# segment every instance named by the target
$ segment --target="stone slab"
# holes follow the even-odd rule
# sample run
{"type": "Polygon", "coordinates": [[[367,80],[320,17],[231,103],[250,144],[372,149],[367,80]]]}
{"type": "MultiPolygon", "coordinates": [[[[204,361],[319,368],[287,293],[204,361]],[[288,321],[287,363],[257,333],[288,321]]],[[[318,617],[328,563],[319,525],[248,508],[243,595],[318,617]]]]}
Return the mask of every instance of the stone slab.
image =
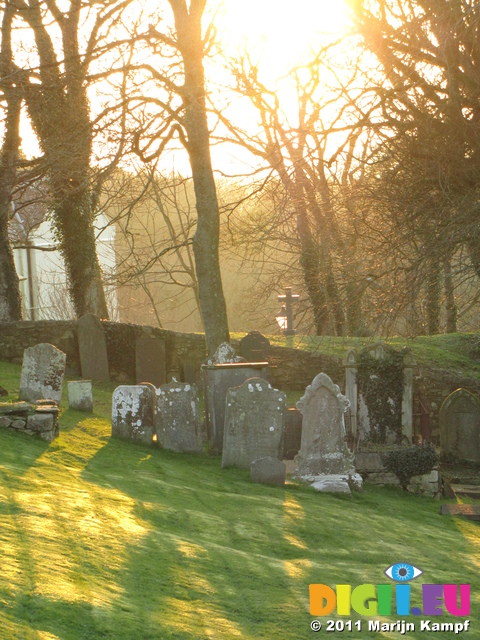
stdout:
{"type": "Polygon", "coordinates": [[[304,395],[297,403],[297,407],[303,415],[301,448],[295,459],[297,464],[296,475],[301,478],[307,476],[347,474],[354,474],[353,455],[349,450],[345,442],[345,433],[344,414],[349,405],[348,399],[342,395],[338,386],[333,383],[329,376],[324,373],[319,373],[307,388],[304,395]]]}
{"type": "Polygon", "coordinates": [[[69,408],[86,412],[93,412],[93,399],[92,382],[89,380],[82,380],[80,381],[70,381],[68,384],[68,392],[69,408]]]}
{"type": "Polygon", "coordinates": [[[338,474],[330,474],[317,478],[311,485],[312,488],[320,492],[327,493],[335,493],[352,494],[346,477],[338,474]]]}
{"type": "Polygon", "coordinates": [[[264,361],[268,358],[270,351],[270,341],[258,331],[252,331],[240,340],[240,352],[242,357],[248,362],[259,362],[264,361]]]}
{"type": "Polygon", "coordinates": [[[146,382],[153,384],[156,388],[166,384],[166,366],[165,341],[161,339],[144,335],[138,338],[137,337],[135,350],[136,360],[136,379],[137,385],[146,382]]]}
{"type": "Polygon", "coordinates": [[[92,314],[86,314],[77,321],[77,333],[82,377],[93,380],[106,381],[110,380],[106,341],[104,329],[98,317],[92,314]]]}
{"type": "Polygon", "coordinates": [[[286,477],[286,464],[275,458],[269,456],[253,461],[250,466],[251,474],[251,481],[258,483],[280,486],[284,486],[286,477]]]}
{"type": "Polygon", "coordinates": [[[283,459],[293,460],[299,451],[301,446],[302,426],[302,414],[297,408],[285,408],[285,421],[283,447],[283,459]]]}
{"type": "Polygon", "coordinates": [[[179,452],[190,452],[203,453],[201,433],[199,402],[197,387],[191,384],[172,381],[171,383],[156,389],[157,410],[155,420],[155,430],[158,444],[163,448],[179,452]]]}
{"type": "Polygon", "coordinates": [[[450,504],[446,505],[442,505],[440,509],[440,515],[447,515],[462,516],[466,518],[471,520],[480,521],[480,505],[462,504],[450,504]]]}
{"type": "Polygon", "coordinates": [[[60,403],[62,394],[63,379],[65,371],[66,355],[54,346],[47,343],[41,343],[24,351],[19,394],[19,399],[33,402],[39,399],[51,398],[58,404],[60,403]]]}
{"type": "Polygon", "coordinates": [[[202,365],[203,392],[204,402],[204,416],[207,433],[209,452],[216,454],[221,454],[223,450],[223,439],[225,418],[226,396],[229,389],[240,385],[249,378],[258,376],[265,379],[268,362],[261,363],[229,363],[213,365],[202,365]]]}
{"type": "Polygon", "coordinates": [[[154,431],[155,393],[150,385],[123,385],[116,388],[112,397],[112,437],[117,437],[147,444],[152,444],[154,431]]]}
{"type": "Polygon", "coordinates": [[[271,387],[269,383],[260,377],[248,378],[241,386],[229,389],[226,396],[225,424],[224,431],[222,459],[222,467],[233,466],[248,469],[254,460],[270,456],[279,460],[282,456],[282,449],[284,422],[284,411],[286,403],[286,394],[271,387]]]}

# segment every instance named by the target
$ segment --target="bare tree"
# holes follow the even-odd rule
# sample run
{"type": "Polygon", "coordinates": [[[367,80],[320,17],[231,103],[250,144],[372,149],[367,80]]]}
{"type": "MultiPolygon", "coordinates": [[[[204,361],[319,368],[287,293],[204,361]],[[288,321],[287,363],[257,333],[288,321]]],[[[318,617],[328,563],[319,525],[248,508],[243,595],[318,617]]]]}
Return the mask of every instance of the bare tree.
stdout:
{"type": "Polygon", "coordinates": [[[228,323],[219,263],[219,239],[220,217],[216,190],[210,154],[210,135],[207,120],[204,59],[213,45],[215,30],[212,23],[204,32],[202,23],[207,0],[191,0],[188,6],[186,0],[167,0],[173,12],[174,27],[166,33],[151,25],[149,33],[151,46],[154,52],[160,49],[165,60],[173,60],[171,68],[167,70],[156,64],[143,65],[157,85],[167,93],[166,99],[151,98],[149,102],[154,103],[157,110],[152,122],[144,122],[138,134],[135,149],[141,158],[149,161],[160,156],[169,141],[177,136],[188,153],[191,167],[196,201],[197,223],[193,244],[198,292],[205,331],[208,353],[212,354],[221,342],[229,341],[228,323]],[[153,130],[153,136],[148,137],[148,129],[153,130]],[[153,143],[157,145],[156,150],[151,151],[153,143]]]}

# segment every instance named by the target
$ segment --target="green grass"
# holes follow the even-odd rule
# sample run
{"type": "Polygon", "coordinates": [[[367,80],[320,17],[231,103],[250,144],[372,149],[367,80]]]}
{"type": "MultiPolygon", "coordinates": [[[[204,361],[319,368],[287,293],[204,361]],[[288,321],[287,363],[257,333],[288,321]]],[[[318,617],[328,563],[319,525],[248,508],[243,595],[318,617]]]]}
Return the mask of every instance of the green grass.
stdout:
{"type": "MultiPolygon", "coordinates": [[[[246,471],[221,469],[219,458],[175,454],[110,439],[110,404],[112,385],[94,387],[94,416],[62,408],[60,437],[52,444],[10,432],[0,431],[0,638],[55,640],[242,639],[257,640],[276,638],[290,640],[317,637],[310,629],[308,583],[342,584],[385,583],[384,569],[402,559],[420,567],[426,574],[412,584],[412,606],[417,605],[422,582],[472,584],[471,639],[480,639],[480,525],[459,519],[439,516],[439,501],[412,496],[395,489],[370,487],[350,497],[318,494],[294,483],[283,489],[252,484],[246,471]]],[[[424,634],[368,633],[365,619],[362,633],[328,633],[331,638],[421,638],[424,634]]],[[[0,363],[0,378],[10,391],[18,389],[20,368],[0,363]]],[[[440,621],[454,620],[446,614],[440,621]]]]}
{"type": "MultiPolygon", "coordinates": [[[[398,337],[388,339],[384,342],[398,349],[405,347],[410,348],[414,358],[419,365],[444,370],[467,377],[480,378],[480,333],[461,333],[430,336],[421,336],[409,339],[398,337]]],[[[286,337],[277,335],[268,337],[272,345],[301,349],[344,359],[349,348],[361,349],[365,346],[377,342],[380,338],[362,338],[323,336],[304,336],[300,335],[286,337]]],[[[234,339],[240,340],[245,334],[233,334],[234,339]]]]}

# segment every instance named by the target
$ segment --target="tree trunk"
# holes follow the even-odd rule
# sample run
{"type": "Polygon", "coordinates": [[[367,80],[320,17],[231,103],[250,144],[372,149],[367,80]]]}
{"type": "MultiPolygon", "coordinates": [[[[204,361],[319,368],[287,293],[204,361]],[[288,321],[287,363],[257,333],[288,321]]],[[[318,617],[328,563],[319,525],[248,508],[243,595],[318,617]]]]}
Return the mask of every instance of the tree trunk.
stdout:
{"type": "Polygon", "coordinates": [[[315,245],[306,214],[302,211],[297,211],[297,232],[301,243],[300,262],[303,274],[305,284],[312,308],[316,333],[316,335],[324,335],[328,325],[329,319],[329,313],[328,304],[324,288],[322,284],[319,268],[318,249],[315,245]]]}
{"type": "Polygon", "coordinates": [[[56,18],[62,34],[64,68],[59,65],[51,36],[45,26],[40,3],[31,1],[23,15],[33,30],[40,63],[39,72],[41,83],[25,83],[24,88],[28,113],[43,152],[48,180],[50,200],[49,204],[53,214],[53,220],[65,264],[70,292],[77,317],[89,312],[108,320],[108,315],[98,259],[93,224],[93,219],[90,160],[92,145],[92,130],[87,92],[87,82],[79,51],[78,36],[79,6],[77,2],[71,4],[69,13],[56,18]]]}
{"type": "Polygon", "coordinates": [[[441,293],[440,276],[440,269],[438,264],[432,261],[429,265],[429,271],[426,278],[427,294],[427,298],[426,302],[427,306],[427,325],[428,335],[438,334],[440,331],[440,297],[441,293]]]}
{"type": "Polygon", "coordinates": [[[444,283],[446,306],[446,333],[453,333],[457,332],[457,308],[455,300],[453,278],[451,268],[451,261],[448,259],[443,262],[444,276],[444,283]]]}
{"type": "Polygon", "coordinates": [[[190,15],[175,15],[177,37],[184,64],[185,76],[183,90],[183,100],[185,107],[184,125],[187,136],[187,146],[191,167],[196,201],[197,217],[197,228],[193,240],[193,246],[199,297],[205,331],[208,354],[212,355],[220,344],[230,340],[225,300],[223,291],[219,261],[219,244],[220,220],[217,197],[210,154],[210,141],[207,123],[205,96],[205,84],[203,62],[203,44],[201,34],[201,18],[190,9],[190,15]]]}
{"type": "Polygon", "coordinates": [[[0,158],[0,321],[5,322],[22,320],[22,314],[21,299],[19,287],[19,281],[14,262],[13,254],[8,235],[8,224],[12,209],[12,191],[16,181],[18,153],[20,144],[19,129],[21,102],[20,96],[15,88],[4,89],[7,99],[7,114],[4,140],[0,158]]]}

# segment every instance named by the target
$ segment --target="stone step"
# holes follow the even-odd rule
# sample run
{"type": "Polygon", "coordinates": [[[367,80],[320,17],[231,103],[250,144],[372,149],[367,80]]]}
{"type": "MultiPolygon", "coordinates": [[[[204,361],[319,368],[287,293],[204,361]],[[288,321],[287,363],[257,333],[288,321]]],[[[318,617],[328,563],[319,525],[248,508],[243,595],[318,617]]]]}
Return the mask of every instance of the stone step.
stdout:
{"type": "Polygon", "coordinates": [[[448,504],[446,505],[442,505],[440,511],[440,515],[458,515],[466,518],[470,520],[480,521],[480,504],[476,505],[468,504],[448,504]]]}
{"type": "Polygon", "coordinates": [[[475,498],[480,498],[480,485],[453,484],[450,485],[455,494],[459,496],[465,496],[475,498]]]}

